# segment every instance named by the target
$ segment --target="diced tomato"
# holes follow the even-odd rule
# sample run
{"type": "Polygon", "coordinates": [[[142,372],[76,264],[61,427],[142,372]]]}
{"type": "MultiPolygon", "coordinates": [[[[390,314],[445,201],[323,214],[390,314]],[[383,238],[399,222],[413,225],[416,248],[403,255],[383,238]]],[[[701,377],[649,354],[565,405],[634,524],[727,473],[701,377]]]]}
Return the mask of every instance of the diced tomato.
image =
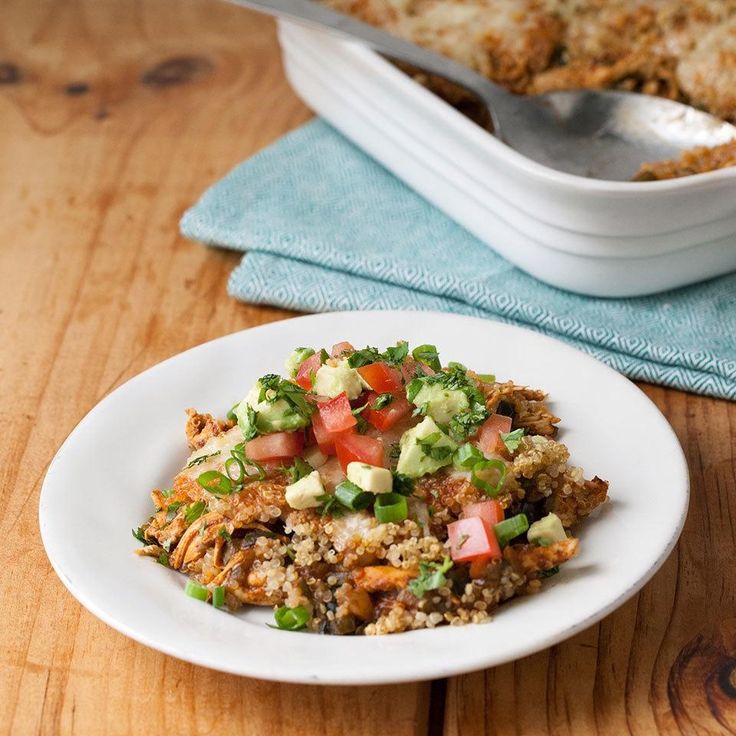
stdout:
{"type": "Polygon", "coordinates": [[[499,502],[495,500],[489,500],[465,506],[462,511],[462,518],[467,518],[478,517],[486,521],[492,527],[504,519],[504,512],[503,508],[499,502]]]}
{"type": "Polygon", "coordinates": [[[304,389],[308,391],[312,389],[313,376],[315,375],[321,366],[321,357],[319,353],[315,353],[304,361],[300,365],[295,378],[297,384],[304,389]]]}
{"type": "MultiPolygon", "coordinates": [[[[335,438],[337,435],[330,433],[326,428],[320,413],[317,411],[312,414],[312,429],[317,443],[321,451],[327,455],[336,455],[335,444],[335,438]]],[[[351,429],[349,432],[354,431],[351,429]]]]}
{"type": "Polygon", "coordinates": [[[506,416],[498,414],[492,414],[484,423],[479,430],[478,443],[479,448],[485,452],[492,453],[496,451],[496,446],[500,433],[506,433],[511,431],[512,419],[506,416]]]}
{"type": "Polygon", "coordinates": [[[305,446],[312,446],[318,444],[316,438],[314,431],[311,425],[306,429],[306,439],[305,446]]]}
{"type": "Polygon", "coordinates": [[[349,429],[357,424],[356,416],[353,416],[350,403],[345,392],[327,401],[321,402],[317,404],[318,411],[327,432],[331,434],[342,432],[349,429]]]}
{"type": "Polygon", "coordinates": [[[372,405],[379,396],[375,393],[368,394],[368,406],[361,414],[369,424],[381,431],[385,431],[389,429],[402,419],[409,415],[414,407],[402,396],[394,396],[393,400],[386,406],[381,409],[371,409],[372,405]]]}
{"type": "Polygon", "coordinates": [[[378,362],[359,367],[357,370],[360,375],[370,386],[375,392],[380,393],[388,392],[394,394],[398,394],[403,392],[403,388],[400,375],[398,370],[383,362],[378,362]]]}
{"type": "Polygon", "coordinates": [[[247,442],[245,446],[245,450],[248,457],[258,462],[288,459],[298,455],[302,452],[304,445],[304,432],[299,430],[294,432],[279,432],[263,435],[247,442]]]}
{"type": "Polygon", "coordinates": [[[354,348],[351,343],[345,341],[339,342],[333,345],[331,352],[331,357],[338,358],[346,352],[354,352],[354,348]]]}
{"type": "Polygon", "coordinates": [[[337,456],[343,471],[347,473],[347,467],[350,462],[360,462],[379,467],[384,467],[384,448],[382,440],[354,433],[344,433],[335,437],[335,445],[337,456]]]}
{"type": "Polygon", "coordinates": [[[468,561],[480,558],[501,558],[501,551],[493,529],[485,520],[477,516],[467,518],[462,518],[449,524],[447,528],[450,545],[450,553],[453,560],[460,562],[468,561]]]}

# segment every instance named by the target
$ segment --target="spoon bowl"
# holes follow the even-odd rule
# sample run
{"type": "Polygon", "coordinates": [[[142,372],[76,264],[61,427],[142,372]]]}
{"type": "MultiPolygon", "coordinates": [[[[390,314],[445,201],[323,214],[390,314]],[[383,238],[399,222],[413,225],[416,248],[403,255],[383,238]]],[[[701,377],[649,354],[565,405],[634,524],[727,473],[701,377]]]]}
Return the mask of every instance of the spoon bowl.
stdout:
{"type": "Polygon", "coordinates": [[[736,138],[736,127],[692,107],[667,99],[624,91],[606,90],[575,90],[553,92],[531,97],[518,97],[498,114],[502,140],[517,151],[538,162],[560,171],[590,178],[629,181],[644,162],[677,158],[685,150],[701,146],[717,146],[736,138]]]}
{"type": "Polygon", "coordinates": [[[556,91],[537,96],[515,95],[461,64],[348,16],[334,11],[313,0],[229,0],[236,4],[322,28],[361,42],[385,56],[446,80],[465,89],[477,99],[485,109],[494,135],[507,145],[533,160],[558,171],[596,179],[629,181],[644,162],[676,158],[685,150],[700,146],[714,146],[736,139],[736,127],[682,103],[632,92],[605,90],[556,91]]]}

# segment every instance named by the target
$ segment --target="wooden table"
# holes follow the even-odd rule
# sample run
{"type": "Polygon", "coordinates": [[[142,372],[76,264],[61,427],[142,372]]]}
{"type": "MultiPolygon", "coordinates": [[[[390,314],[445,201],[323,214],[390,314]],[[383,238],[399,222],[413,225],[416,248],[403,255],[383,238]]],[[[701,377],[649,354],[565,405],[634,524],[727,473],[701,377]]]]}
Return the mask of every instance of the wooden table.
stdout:
{"type": "Polygon", "coordinates": [[[216,673],[169,658],[126,639],[83,610],[61,585],[43,552],[37,522],[38,494],[47,465],[66,435],[89,409],[116,386],[156,362],[203,341],[250,326],[291,316],[287,311],[243,305],[227,297],[224,284],[238,256],[190,244],[177,235],[178,217],[203,189],[237,163],[311,116],[285,83],[271,21],[213,0],[5,0],[0,10],[0,375],[2,404],[0,537],[7,561],[0,569],[0,731],[10,734],[307,734],[579,734],[736,733],[736,626],[734,598],[736,406],[650,386],[642,387],[669,418],[686,450],[692,473],[692,508],[679,546],[652,582],[613,615],[565,643],[512,664],[446,681],[390,687],[341,688],[280,685],[216,673]]]}

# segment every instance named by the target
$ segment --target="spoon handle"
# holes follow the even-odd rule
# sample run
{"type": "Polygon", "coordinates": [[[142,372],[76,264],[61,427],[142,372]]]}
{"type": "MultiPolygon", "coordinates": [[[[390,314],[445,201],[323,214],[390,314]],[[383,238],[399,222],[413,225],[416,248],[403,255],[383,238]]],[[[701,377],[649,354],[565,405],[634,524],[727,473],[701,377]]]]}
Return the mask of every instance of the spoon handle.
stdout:
{"type": "Polygon", "coordinates": [[[492,118],[495,134],[500,135],[499,124],[493,110],[508,104],[512,95],[501,87],[491,82],[467,67],[437,53],[433,52],[346,15],[335,11],[313,0],[229,0],[233,3],[261,11],[274,16],[293,19],[334,32],[341,36],[360,40],[374,50],[395,60],[409,64],[431,74],[441,77],[466,89],[485,103],[492,118]]]}

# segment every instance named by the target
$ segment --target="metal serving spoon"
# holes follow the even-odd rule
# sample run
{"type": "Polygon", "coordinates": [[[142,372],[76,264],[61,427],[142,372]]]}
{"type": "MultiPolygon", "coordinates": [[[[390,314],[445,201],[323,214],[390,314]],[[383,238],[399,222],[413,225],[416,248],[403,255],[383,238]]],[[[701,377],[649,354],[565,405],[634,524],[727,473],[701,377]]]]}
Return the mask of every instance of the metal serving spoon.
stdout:
{"type": "Polygon", "coordinates": [[[459,85],[474,95],[487,110],[496,136],[506,144],[533,160],[559,171],[605,180],[630,180],[643,162],[677,158],[682,151],[697,146],[714,146],[736,138],[736,127],[689,106],[666,99],[630,92],[606,90],[555,91],[535,96],[515,95],[459,63],[326,7],[313,0],[230,0],[236,4],[253,8],[275,16],[282,16],[334,31],[343,36],[360,40],[377,52],[459,85]]]}

